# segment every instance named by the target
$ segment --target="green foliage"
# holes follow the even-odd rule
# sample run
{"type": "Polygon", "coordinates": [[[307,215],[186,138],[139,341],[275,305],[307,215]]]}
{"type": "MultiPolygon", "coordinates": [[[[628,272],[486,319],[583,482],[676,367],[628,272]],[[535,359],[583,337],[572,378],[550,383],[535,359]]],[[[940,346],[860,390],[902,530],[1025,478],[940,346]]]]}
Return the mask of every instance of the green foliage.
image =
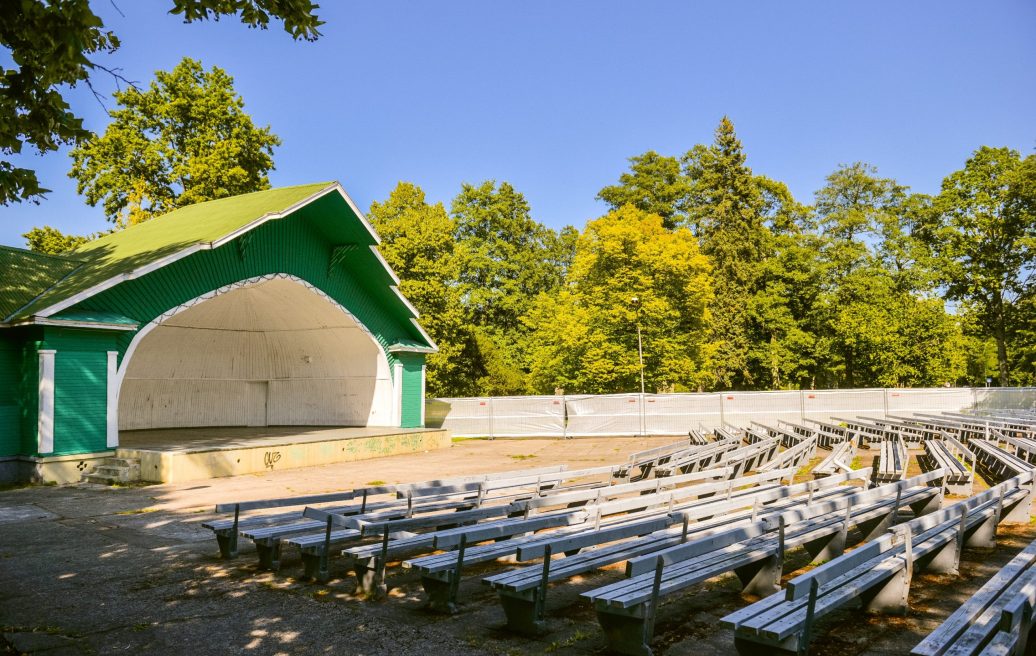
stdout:
{"type": "Polygon", "coordinates": [[[684,166],[692,187],[688,202],[688,220],[700,236],[702,252],[709,256],[714,270],[714,300],[711,328],[714,351],[712,369],[715,384],[720,387],[751,387],[757,384],[751,363],[752,315],[753,300],[763,291],[764,262],[774,251],[773,237],[765,221],[772,210],[770,193],[775,187],[752,173],[731,121],[724,116],[716,131],[714,145],[694,147],[684,158],[684,166]]]}
{"type": "Polygon", "coordinates": [[[267,29],[272,17],[280,18],[283,22],[284,30],[294,38],[315,41],[320,35],[317,28],[325,23],[318,19],[315,12],[320,6],[308,0],[173,0],[174,7],[169,13],[183,16],[186,23],[210,19],[218,20],[222,16],[238,16],[243,23],[253,28],[267,29]]]}
{"type": "Polygon", "coordinates": [[[118,225],[134,224],[187,205],[269,188],[268,171],[273,168],[272,151],[281,142],[268,127],[258,129],[244,110],[244,103],[233,87],[233,79],[218,66],[206,71],[198,61],[186,58],[170,72],[156,71],[156,79],[145,92],[132,88],[114,94],[119,108],[111,112],[112,120],[104,134],[83,141],[72,150],[73,166],[69,175],[78,181],[77,187],[92,207],[102,203],[107,219],[118,225]]]}
{"type": "Polygon", "coordinates": [[[379,249],[389,264],[401,279],[400,290],[420,312],[422,325],[439,347],[440,351],[427,357],[427,392],[433,396],[453,396],[470,392],[468,388],[456,387],[465,375],[464,340],[466,324],[456,283],[459,270],[453,235],[455,224],[441,203],[431,205],[426,202],[424,193],[418,186],[400,181],[385,202],[374,202],[369,209],[369,217],[382,240],[379,249]]]}
{"type": "MultiPolygon", "coordinates": [[[[0,153],[7,155],[21,153],[27,144],[43,154],[67,144],[78,144],[90,136],[63,96],[63,91],[80,83],[91,85],[92,77],[97,70],[122,78],[91,58],[94,54],[114,52],[120,45],[119,37],[106,29],[101,19],[91,10],[89,0],[9,0],[0,4],[0,43],[14,68],[0,67],[0,153]]],[[[285,30],[297,39],[313,40],[319,36],[318,27],[322,24],[314,14],[318,6],[307,0],[174,0],[171,13],[183,15],[186,22],[236,15],[247,25],[265,29],[273,18],[282,20],[285,30]]],[[[22,201],[39,202],[48,191],[41,186],[34,170],[18,167],[8,161],[0,161],[0,206],[22,201]]]]}
{"type": "Polygon", "coordinates": [[[22,235],[26,240],[28,248],[33,251],[48,254],[63,254],[72,251],[81,245],[101,235],[86,236],[65,234],[59,230],[50,226],[36,227],[22,235]]]}
{"type": "Polygon", "coordinates": [[[681,172],[680,163],[677,158],[660,155],[650,150],[643,154],[629,158],[630,172],[620,174],[619,185],[607,186],[601,190],[597,197],[605,202],[613,209],[618,209],[626,205],[631,205],[646,212],[660,216],[666,228],[671,229],[676,227],[684,217],[684,207],[689,191],[688,179],[681,172]]]}
{"type": "Polygon", "coordinates": [[[701,386],[704,339],[711,288],[708,260],[699,252],[697,241],[688,229],[666,230],[660,217],[627,205],[589,223],[577,243],[575,258],[565,288],[556,295],[542,294],[524,321],[532,329],[526,344],[530,357],[530,388],[541,393],[552,393],[557,388],[586,393],[620,392],[638,388],[640,371],[637,340],[638,322],[643,334],[645,379],[651,390],[697,389],[701,386]]]}
{"type": "MultiPolygon", "coordinates": [[[[40,154],[56,150],[62,145],[76,143],[89,134],[61,94],[61,88],[87,81],[94,65],[87,56],[100,52],[111,52],[119,47],[118,37],[104,30],[103,22],[91,11],[87,0],[55,0],[51,2],[36,0],[12,0],[0,4],[0,42],[15,67],[0,69],[0,152],[6,155],[21,153],[26,145],[34,147],[40,154]]],[[[10,161],[0,161],[0,205],[25,200],[38,201],[48,190],[41,187],[34,170],[14,166],[10,161]]]]}
{"type": "Polygon", "coordinates": [[[538,295],[559,288],[571,260],[576,232],[568,227],[557,233],[532,219],[529,206],[523,195],[506,182],[487,181],[477,185],[465,184],[452,204],[459,269],[457,285],[471,330],[466,349],[472,360],[467,374],[470,387],[500,394],[514,394],[524,390],[525,364],[520,344],[526,331],[520,320],[538,295]]]}
{"type": "Polygon", "coordinates": [[[975,152],[962,169],[944,179],[941,190],[919,232],[938,256],[940,278],[946,286],[948,298],[965,303],[974,313],[979,326],[996,343],[999,385],[1011,385],[1011,349],[1009,342],[1014,334],[1024,335],[1026,298],[1032,295],[1031,277],[1036,249],[1036,156],[1030,155],[1023,159],[1018,152],[1007,148],[984,147],[975,152]]]}

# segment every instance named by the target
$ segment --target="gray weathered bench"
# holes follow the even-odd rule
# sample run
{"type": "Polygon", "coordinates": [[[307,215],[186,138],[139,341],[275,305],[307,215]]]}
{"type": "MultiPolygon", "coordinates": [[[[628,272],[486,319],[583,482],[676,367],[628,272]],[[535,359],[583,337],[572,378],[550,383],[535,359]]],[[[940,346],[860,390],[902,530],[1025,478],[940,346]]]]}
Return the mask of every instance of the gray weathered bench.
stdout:
{"type": "Polygon", "coordinates": [[[855,440],[849,439],[833,445],[831,451],[811,472],[814,478],[820,478],[832,475],[840,471],[850,470],[853,462],[856,456],[856,449],[855,440]]]}
{"type": "Polygon", "coordinates": [[[238,549],[238,536],[241,529],[296,522],[301,519],[302,507],[313,505],[357,500],[361,512],[376,505],[375,498],[386,495],[404,496],[407,491],[413,492],[448,485],[476,484],[506,478],[525,476],[547,475],[567,470],[566,465],[553,465],[543,467],[458,477],[397,485],[372,486],[332,493],[248,501],[220,503],[215,506],[215,513],[233,515],[229,518],[204,521],[201,526],[214,532],[222,558],[236,557],[238,549]],[[241,516],[245,513],[293,507],[299,510],[273,514],[264,513],[241,516]]]}
{"type": "Polygon", "coordinates": [[[818,619],[858,598],[866,609],[901,613],[906,611],[911,579],[915,566],[938,572],[956,572],[961,550],[964,546],[994,546],[996,528],[1002,518],[1010,522],[1023,515],[1027,519],[1032,500],[1032,476],[1030,472],[942,510],[912,520],[848,553],[793,579],[783,591],[724,617],[721,622],[735,630],[735,645],[740,653],[803,653],[808,647],[813,625],[818,619]]]}
{"type": "Polygon", "coordinates": [[[974,468],[974,457],[969,450],[952,437],[947,435],[945,439],[938,440],[932,439],[925,441],[923,446],[927,457],[921,461],[928,469],[938,468],[946,471],[945,487],[950,493],[963,496],[970,496],[973,490],[974,475],[972,470],[966,466],[966,461],[970,460],[974,468]]]}
{"type": "Polygon", "coordinates": [[[1024,654],[1032,620],[1033,608],[1036,603],[1036,540],[1017,555],[910,652],[915,656],[941,656],[945,654],[969,655],[990,654],[1024,654]]]}
{"type": "Polygon", "coordinates": [[[627,579],[587,592],[582,595],[593,600],[598,617],[612,650],[627,654],[649,654],[654,619],[660,598],[728,572],[736,572],[745,593],[767,595],[778,591],[786,549],[803,546],[815,562],[826,561],[841,555],[847,543],[850,527],[857,526],[865,539],[884,530],[894,522],[901,507],[909,506],[919,515],[937,509],[941,496],[939,490],[925,485],[931,475],[908,487],[901,483],[787,510],[765,519],[650,554],[630,559],[627,563],[627,579]]]}
{"type": "Polygon", "coordinates": [[[977,439],[973,439],[967,443],[969,450],[974,454],[976,471],[988,481],[996,482],[1007,480],[1025,472],[1032,471],[1036,466],[999,447],[991,441],[977,439]]]}
{"type": "Polygon", "coordinates": [[[692,535],[700,535],[745,523],[800,504],[816,503],[854,492],[854,488],[840,486],[844,482],[854,479],[868,480],[870,471],[863,470],[836,477],[822,483],[806,483],[759,490],[747,497],[716,500],[708,500],[671,514],[669,522],[683,525],[647,533],[640,533],[650,524],[620,525],[571,536],[548,536],[538,541],[520,546],[516,559],[521,562],[543,558],[540,566],[529,566],[484,578],[483,582],[497,590],[511,630],[524,633],[536,633],[543,629],[543,617],[548,584],[559,581],[684,542],[692,535]],[[566,554],[564,558],[552,560],[551,554],[566,554]]]}
{"type": "Polygon", "coordinates": [[[798,469],[811,460],[815,455],[817,447],[817,441],[816,437],[810,437],[802,440],[798,443],[778,454],[770,461],[762,465],[757,467],[757,471],[767,471],[771,469],[782,468],[793,468],[798,469]]]}
{"type": "Polygon", "coordinates": [[[904,441],[898,435],[889,439],[881,440],[879,451],[878,464],[875,468],[873,482],[878,485],[901,480],[905,477],[908,464],[908,453],[904,441]]]}

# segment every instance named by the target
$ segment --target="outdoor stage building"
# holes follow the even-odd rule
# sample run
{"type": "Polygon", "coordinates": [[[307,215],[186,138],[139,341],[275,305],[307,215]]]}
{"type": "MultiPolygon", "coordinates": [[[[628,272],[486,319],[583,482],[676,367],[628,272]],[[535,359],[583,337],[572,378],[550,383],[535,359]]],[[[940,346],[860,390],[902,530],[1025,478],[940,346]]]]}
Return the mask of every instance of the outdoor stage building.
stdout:
{"type": "Polygon", "coordinates": [[[377,250],[378,235],[338,183],[321,183],[263,191],[189,206],[96,239],[61,257],[0,246],[0,480],[74,480],[105,457],[138,458],[144,480],[170,481],[324,463],[440,447],[450,443],[445,432],[424,430],[425,357],[437,347],[417,322],[418,313],[399,291],[399,280],[377,250]]]}

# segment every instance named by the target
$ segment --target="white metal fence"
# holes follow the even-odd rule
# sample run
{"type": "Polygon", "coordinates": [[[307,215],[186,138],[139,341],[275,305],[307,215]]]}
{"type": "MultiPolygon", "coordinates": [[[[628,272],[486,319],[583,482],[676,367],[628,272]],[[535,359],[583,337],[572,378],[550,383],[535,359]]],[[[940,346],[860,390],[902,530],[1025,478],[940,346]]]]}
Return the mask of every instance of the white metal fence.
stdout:
{"type": "Polygon", "coordinates": [[[746,426],[753,422],[801,421],[807,418],[822,420],[861,416],[883,417],[887,415],[950,412],[992,408],[1030,408],[1036,406],[1036,388],[952,388],[817,390],[759,392],[731,392],[672,394],[630,394],[457,398],[430,399],[427,403],[426,420],[428,427],[446,427],[455,437],[558,437],[668,435],[683,435],[691,428],[711,429],[723,425],[746,426]]]}

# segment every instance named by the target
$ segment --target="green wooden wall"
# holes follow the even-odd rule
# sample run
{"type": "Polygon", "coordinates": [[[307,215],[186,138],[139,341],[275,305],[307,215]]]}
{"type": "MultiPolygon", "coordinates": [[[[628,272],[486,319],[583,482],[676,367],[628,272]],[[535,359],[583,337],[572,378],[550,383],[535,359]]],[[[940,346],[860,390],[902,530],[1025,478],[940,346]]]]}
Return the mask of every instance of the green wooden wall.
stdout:
{"type": "Polygon", "coordinates": [[[407,428],[422,427],[421,412],[424,401],[421,391],[422,366],[424,362],[424,356],[417,354],[398,354],[403,366],[402,374],[403,380],[401,418],[401,427],[407,428]]]}
{"type": "Polygon", "coordinates": [[[107,402],[107,351],[116,349],[117,334],[91,330],[46,327],[42,348],[55,349],[54,414],[54,455],[98,452],[106,450],[107,402]]]}
{"type": "Polygon", "coordinates": [[[22,339],[16,339],[11,331],[4,331],[0,336],[0,456],[15,455],[21,453],[22,443],[22,419],[21,415],[23,402],[22,377],[22,339]]]}

